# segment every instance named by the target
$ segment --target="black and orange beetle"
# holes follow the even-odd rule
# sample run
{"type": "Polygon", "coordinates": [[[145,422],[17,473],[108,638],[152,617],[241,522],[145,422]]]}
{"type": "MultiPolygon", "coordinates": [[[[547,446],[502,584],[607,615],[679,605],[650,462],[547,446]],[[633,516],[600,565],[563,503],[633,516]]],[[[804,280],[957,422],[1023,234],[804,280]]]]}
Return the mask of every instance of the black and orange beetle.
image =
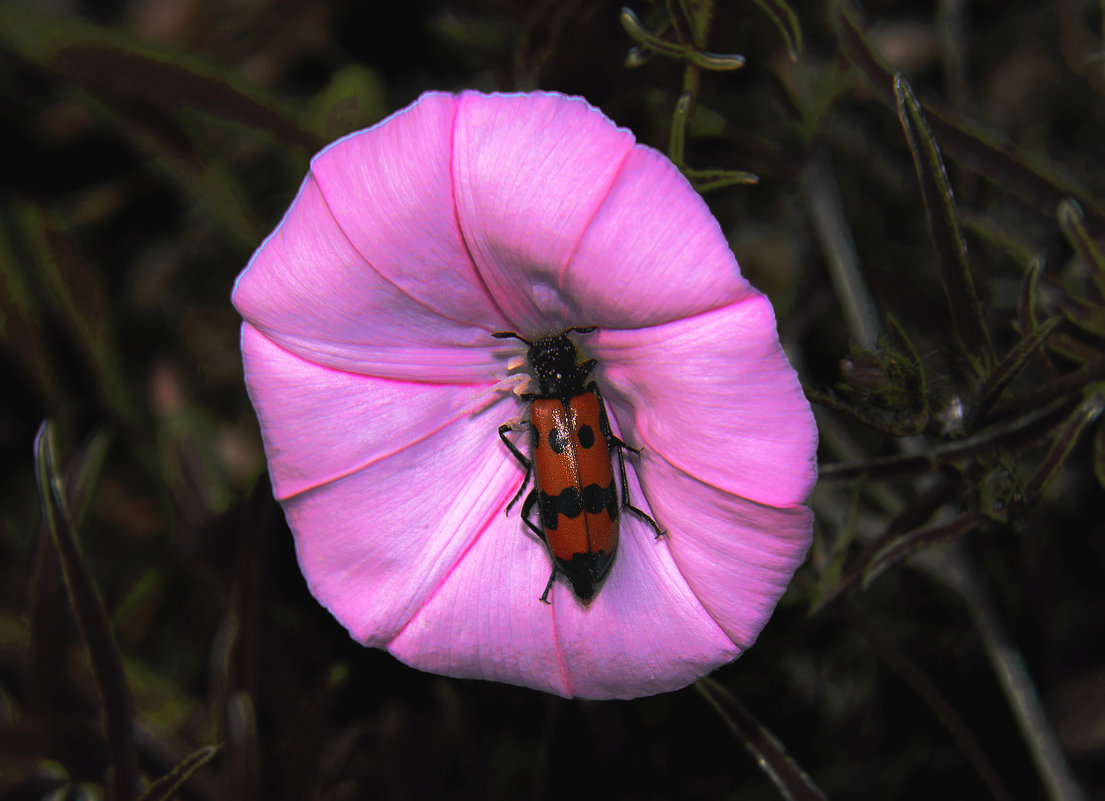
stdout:
{"type": "Polygon", "coordinates": [[[516,428],[510,422],[499,427],[500,438],[526,471],[523,483],[507,508],[508,513],[526,489],[532,472],[535,476],[535,486],[523,503],[521,517],[528,527],[545,543],[553,560],[553,569],[540,600],[546,602],[557,572],[564,574],[578,599],[589,603],[612,564],[618,545],[618,513],[625,508],[649,523],[659,537],[664,532],[648,514],[630,504],[623,451],[628,446],[612,433],[600,390],[589,376],[596,365],[595,359],[584,360],[570,333],[589,334],[595,327],[577,327],[530,342],[514,332],[495,332],[494,338],[516,338],[528,346],[527,360],[538,389],[519,396],[530,403],[531,458],[527,458],[506,434],[516,428]],[[619,502],[613,472],[612,450],[616,450],[621,490],[619,502]],[[528,519],[535,503],[538,508],[540,527],[528,519]]]}

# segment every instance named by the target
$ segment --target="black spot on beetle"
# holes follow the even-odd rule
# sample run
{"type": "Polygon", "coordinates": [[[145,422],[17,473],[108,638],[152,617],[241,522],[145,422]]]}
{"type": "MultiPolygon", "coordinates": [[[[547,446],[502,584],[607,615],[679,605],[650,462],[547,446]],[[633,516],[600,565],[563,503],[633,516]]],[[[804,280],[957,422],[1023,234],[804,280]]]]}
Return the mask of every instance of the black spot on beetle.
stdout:
{"type": "Polygon", "coordinates": [[[597,514],[605,509],[611,521],[615,519],[620,509],[620,505],[616,496],[614,482],[612,481],[606,488],[595,484],[590,485],[583,490],[583,502],[585,510],[592,514],[597,514]]]}

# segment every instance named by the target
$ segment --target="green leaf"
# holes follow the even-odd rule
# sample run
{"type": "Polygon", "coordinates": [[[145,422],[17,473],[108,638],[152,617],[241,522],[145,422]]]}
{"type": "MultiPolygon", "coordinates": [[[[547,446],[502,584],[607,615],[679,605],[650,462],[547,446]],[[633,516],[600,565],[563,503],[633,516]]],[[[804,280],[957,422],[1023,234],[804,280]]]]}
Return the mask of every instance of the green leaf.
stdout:
{"type": "Polygon", "coordinates": [[[61,406],[63,392],[59,372],[42,325],[42,315],[26,277],[26,269],[35,269],[30,265],[21,266],[5,229],[0,227],[0,343],[33,382],[35,392],[47,408],[55,411],[61,406]]]}
{"type": "Polygon", "coordinates": [[[1105,337],[1105,305],[1098,301],[1090,301],[1073,294],[1068,294],[1062,301],[1067,307],[1067,313],[1072,323],[1084,331],[1097,338],[1105,337]]]}
{"type": "Polygon", "coordinates": [[[1091,276],[1101,298],[1105,299],[1105,255],[1090,236],[1085,228],[1082,210],[1075,199],[1067,198],[1060,202],[1057,212],[1058,221],[1063,232],[1070,243],[1091,269],[1091,276]]]}
{"type": "Polygon", "coordinates": [[[349,64],[336,72],[325,89],[313,99],[310,115],[311,127],[325,140],[329,141],[352,131],[367,127],[384,118],[389,112],[384,81],[379,73],[360,64],[349,64]]]}
{"type": "Polygon", "coordinates": [[[21,211],[19,218],[27,245],[55,311],[67,329],[77,351],[85,356],[104,401],[120,421],[137,420],[138,412],[123,378],[108,310],[107,294],[98,275],[76,251],[66,231],[38,207],[26,206],[21,211]]]}
{"type": "Polygon", "coordinates": [[[776,26],[783,38],[789,53],[791,60],[796,61],[803,48],[803,39],[798,17],[789,4],[781,0],[753,0],[757,5],[765,12],[776,26]]]}
{"type": "Polygon", "coordinates": [[[184,759],[165,775],[150,785],[137,801],[169,801],[185,782],[199,769],[213,758],[220,750],[219,746],[212,745],[198,749],[184,759]]]}
{"type": "Polygon", "coordinates": [[[942,269],[944,283],[954,322],[965,347],[965,354],[980,375],[994,363],[994,354],[967,258],[966,247],[955,211],[955,203],[938,146],[927,123],[922,108],[907,81],[898,73],[894,82],[899,118],[908,139],[923,196],[931,234],[936,245],[942,269]]]}
{"type": "MultiPolygon", "coordinates": [[[[704,48],[714,16],[715,0],[677,0],[683,18],[690,27],[690,38],[698,48],[704,48]]],[[[672,20],[678,30],[680,22],[671,1],[668,0],[667,5],[672,20]]]]}
{"type": "Polygon", "coordinates": [[[639,45],[660,54],[675,58],[686,60],[704,69],[716,71],[731,71],[745,66],[745,57],[734,54],[722,54],[703,51],[689,44],[674,42],[660,38],[647,30],[633,11],[626,7],[621,10],[619,20],[626,31],[639,45]]]}
{"type": "Polygon", "coordinates": [[[691,50],[686,57],[691,62],[705,69],[716,71],[732,71],[742,68],[746,62],[745,56],[735,54],[724,54],[695,50],[691,50]]]}
{"type": "MultiPolygon", "coordinates": [[[[871,543],[850,563],[836,582],[831,584],[827,582],[825,592],[811,604],[810,615],[818,614],[848,591],[859,584],[867,574],[869,565],[878,555],[891,549],[895,543],[915,530],[920,530],[921,524],[932,517],[939,508],[950,501],[958,501],[962,494],[962,472],[957,470],[947,470],[893,520],[884,533],[871,543]]],[[[868,489],[867,481],[857,482],[857,487],[868,489]]],[[[848,524],[851,525],[851,510],[848,524]]]]}
{"type": "Polygon", "coordinates": [[[639,45],[635,45],[628,50],[623,64],[628,69],[633,69],[643,66],[651,60],[654,53],[649,49],[639,45]]]}
{"type": "MultiPolygon", "coordinates": [[[[1052,162],[1017,146],[1005,137],[935,100],[927,99],[923,105],[925,115],[942,146],[962,167],[979,175],[1000,188],[1018,195],[1040,209],[1053,210],[1066,196],[1075,198],[1087,214],[1100,225],[1105,225],[1105,209],[1077,179],[1052,162]]],[[[894,73],[878,53],[862,24],[862,16],[853,0],[832,0],[829,17],[843,53],[866,80],[880,100],[892,108],[896,105],[894,94],[894,73]]]]}
{"type": "Polygon", "coordinates": [[[1037,329],[1039,316],[1038,305],[1039,296],[1038,287],[1039,276],[1043,269],[1044,263],[1042,256],[1037,256],[1031,260],[1023,282],[1018,310],[1018,317],[1022,331],[1027,332],[1037,329]]]}
{"type": "Polygon", "coordinates": [[[693,98],[691,92],[685,91],[679,95],[673,110],[672,124],[669,145],[669,156],[674,164],[682,168],[684,164],[686,129],[693,98]]]}
{"type": "Polygon", "coordinates": [[[994,215],[978,210],[957,208],[957,216],[964,229],[1003,254],[1019,266],[1030,264],[1037,255],[1037,247],[1025,234],[1023,230],[1011,230],[996,219],[994,215]]]}
{"type": "Polygon", "coordinates": [[[109,92],[123,99],[158,102],[170,109],[188,107],[225,121],[236,123],[261,131],[310,154],[326,143],[297,122],[294,114],[279,107],[278,102],[239,79],[232,70],[202,60],[189,53],[168,51],[164,46],[155,47],[123,31],[75,21],[74,17],[62,19],[54,15],[28,13],[27,7],[6,3],[0,6],[0,41],[27,59],[52,70],[94,97],[109,92]]]}
{"type": "Polygon", "coordinates": [[[131,801],[136,795],[137,769],[134,742],[132,701],[121,659],[110,630],[103,602],[88,570],[69,511],[64,483],[56,463],[53,424],[46,420],[39,428],[34,444],[36,479],[44,523],[56,550],[64,582],[89,659],[102,702],[102,712],[111,771],[112,797],[117,801],[131,801]]]}
{"type": "Polygon", "coordinates": [[[751,172],[736,170],[683,168],[682,171],[698,192],[703,193],[730,186],[739,185],[756,185],[759,181],[758,176],[751,172]]]}
{"type": "Polygon", "coordinates": [[[81,526],[92,504],[93,492],[99,481],[112,440],[112,433],[101,428],[90,435],[78,453],[73,456],[66,473],[66,482],[68,490],[67,503],[72,522],[77,529],[81,526]]]}
{"type": "Polygon", "coordinates": [[[1066,463],[1085,429],[1099,418],[1105,409],[1105,384],[1095,384],[1087,388],[1085,398],[1064,422],[1054,437],[1052,444],[1044,460],[1026,486],[1025,493],[1031,501],[1038,498],[1066,463]]]}
{"type": "Polygon", "coordinates": [[[641,46],[654,52],[681,58],[691,49],[690,45],[674,42],[658,37],[646,29],[636,14],[627,7],[623,7],[619,14],[619,21],[625,31],[641,46]]]}
{"type": "Polygon", "coordinates": [[[1056,316],[1039,325],[1023,337],[1017,344],[986,377],[982,388],[971,412],[971,421],[967,428],[973,428],[975,424],[984,419],[987,413],[1009,384],[1021,371],[1030,359],[1040,350],[1051,335],[1065,318],[1061,316],[1056,316]]]}

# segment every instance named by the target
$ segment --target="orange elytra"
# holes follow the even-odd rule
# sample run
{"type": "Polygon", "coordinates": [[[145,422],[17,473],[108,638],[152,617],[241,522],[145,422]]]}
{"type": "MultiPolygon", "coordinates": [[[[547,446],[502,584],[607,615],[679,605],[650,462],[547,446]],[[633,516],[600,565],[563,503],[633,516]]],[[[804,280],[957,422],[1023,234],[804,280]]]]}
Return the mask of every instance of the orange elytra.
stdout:
{"type": "Polygon", "coordinates": [[[513,332],[495,332],[495,338],[515,338],[528,345],[527,360],[538,390],[521,394],[530,404],[530,458],[506,435],[517,427],[509,423],[498,427],[501,439],[525,470],[524,481],[507,508],[508,512],[525,492],[532,472],[535,485],[522,505],[522,520],[545,543],[554,563],[541,600],[546,602],[557,573],[564,575],[580,602],[590,603],[612,564],[618,547],[618,515],[623,508],[633,512],[650,524],[658,536],[663,532],[653,518],[629,503],[623,450],[629,447],[612,433],[600,389],[589,377],[597,361],[583,358],[570,333],[589,334],[595,327],[578,327],[530,341],[513,332]],[[616,487],[612,455],[616,451],[621,489],[620,498],[616,487]],[[539,527],[528,518],[535,504],[538,509],[539,527]]]}

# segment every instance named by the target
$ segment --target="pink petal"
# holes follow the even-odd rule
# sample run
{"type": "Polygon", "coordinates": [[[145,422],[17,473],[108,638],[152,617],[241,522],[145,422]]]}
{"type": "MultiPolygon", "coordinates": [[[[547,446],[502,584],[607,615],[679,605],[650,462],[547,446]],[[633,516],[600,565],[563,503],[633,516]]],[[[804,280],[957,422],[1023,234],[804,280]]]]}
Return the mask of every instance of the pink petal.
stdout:
{"type": "Polygon", "coordinates": [[[455,224],[448,167],[450,117],[438,95],[374,128],[339,141],[321,154],[281,224],[259,249],[235,285],[233,301],[244,318],[273,341],[310,361],[343,370],[400,379],[429,380],[439,383],[484,381],[497,368],[487,330],[504,325],[476,278],[455,224]],[[426,157],[404,162],[419,153],[422,141],[441,152],[435,161],[426,157]],[[397,177],[413,182],[405,199],[388,183],[397,177]],[[328,202],[327,192],[333,194],[341,207],[328,202]],[[333,208],[341,208],[341,221],[334,219],[333,208]],[[349,213],[355,194],[361,204],[349,213]],[[409,138],[395,141],[397,132],[409,138]]]}
{"type": "Polygon", "coordinates": [[[812,540],[813,513],[803,505],[782,509],[762,506],[707,486],[671,466],[667,461],[645,451],[639,469],[649,490],[648,497],[657,517],[669,531],[665,536],[675,561],[694,594],[731,639],[743,650],[751,646],[767,621],[795,571],[803,561],[812,540]]]}
{"type": "MultiPolygon", "coordinates": [[[[566,586],[560,588],[554,602],[569,608],[557,616],[558,635],[575,696],[591,698],[631,698],[679,689],[736,658],[740,651],[693,593],[672,556],[668,542],[627,512],[621,522],[622,533],[616,562],[594,603],[582,614],[566,586]]],[[[643,502],[643,496],[636,491],[632,498],[643,502]]]]}
{"type": "Polygon", "coordinates": [[[631,445],[648,448],[698,480],[755,502],[778,507],[794,506],[805,500],[815,483],[817,428],[797,378],[778,343],[773,312],[767,299],[756,293],[724,308],[664,325],[630,331],[600,329],[586,340],[588,354],[600,361],[596,376],[631,445]]]}
{"type": "MultiPolygon", "coordinates": [[[[588,607],[576,600],[567,584],[558,578],[548,606],[538,600],[551,568],[551,559],[513,512],[505,522],[490,525],[443,585],[388,649],[413,667],[454,676],[493,679],[565,695],[592,698],[628,698],[677,689],[734,658],[740,652],[689,589],[670,554],[665,540],[655,538],[651,529],[629,513],[620,518],[621,533],[619,551],[606,582],[588,607]]],[[[638,484],[630,476],[631,496],[644,504],[638,484]]]]}
{"type": "Polygon", "coordinates": [[[498,330],[505,324],[476,270],[458,226],[452,172],[452,143],[459,100],[455,95],[435,92],[422,95],[417,102],[369,129],[338,140],[312,160],[312,171],[332,212],[353,247],[387,282],[440,317],[485,330],[498,330]]]}
{"type": "Polygon", "coordinates": [[[522,332],[561,330],[573,312],[562,297],[565,271],[573,253],[617,177],[618,171],[635,144],[632,136],[581,99],[551,93],[487,96],[468,92],[461,96],[453,147],[456,208],[464,238],[490,293],[505,316],[522,332]]]}
{"type": "MultiPolygon", "coordinates": [[[[386,646],[422,607],[434,597],[445,578],[467,560],[466,551],[485,539],[485,528],[505,525],[502,511],[520,483],[519,467],[499,441],[495,422],[503,417],[501,408],[494,407],[479,414],[457,420],[429,437],[339,479],[282,501],[290,526],[295,534],[299,563],[314,595],[359,641],[372,646],[386,646]]],[[[479,585],[468,585],[466,592],[476,594],[479,585]]]]}
{"type": "Polygon", "coordinates": [[[618,328],[635,328],[659,324],[730,304],[753,292],[742,276],[720,227],[701,198],[666,156],[639,144],[624,162],[616,180],[580,242],[571,263],[564,288],[578,309],[576,320],[581,324],[618,328]]]}
{"type": "Polygon", "coordinates": [[[432,598],[387,647],[398,659],[417,668],[451,676],[484,679],[532,687],[563,695],[571,695],[559,664],[552,608],[538,600],[549,574],[550,560],[542,544],[525,532],[514,508],[509,518],[499,512],[432,598]]]}
{"type": "Polygon", "coordinates": [[[347,475],[418,443],[501,396],[492,393],[491,385],[459,385],[414,383],[363,376],[316,365],[278,346],[247,323],[242,328],[242,348],[247,386],[261,425],[275,496],[282,500],[347,475]]]}

